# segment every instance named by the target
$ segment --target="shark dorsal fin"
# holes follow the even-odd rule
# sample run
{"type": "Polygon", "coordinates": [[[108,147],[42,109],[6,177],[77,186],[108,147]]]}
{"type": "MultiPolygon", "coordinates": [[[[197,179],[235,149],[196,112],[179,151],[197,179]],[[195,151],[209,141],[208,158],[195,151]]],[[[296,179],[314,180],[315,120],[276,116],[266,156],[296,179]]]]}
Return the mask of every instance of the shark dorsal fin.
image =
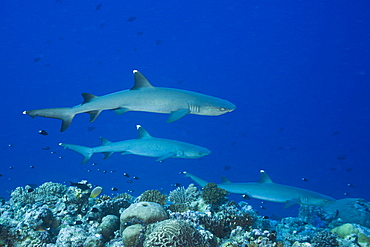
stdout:
{"type": "Polygon", "coordinates": [[[96,98],[97,98],[99,97],[92,94],[86,93],[82,93],[82,98],[83,96],[84,100],[82,104],[82,105],[87,103],[91,101],[96,98]]]}
{"type": "Polygon", "coordinates": [[[147,138],[151,138],[152,136],[140,125],[135,126],[137,127],[138,133],[137,139],[147,138]]]}
{"type": "Polygon", "coordinates": [[[223,176],[222,177],[222,184],[232,183],[231,182],[228,178],[227,178],[223,176]]]}
{"type": "Polygon", "coordinates": [[[267,173],[263,170],[261,170],[260,173],[260,181],[259,179],[258,183],[273,183],[273,182],[267,173]]]}
{"type": "Polygon", "coordinates": [[[134,77],[134,86],[129,90],[138,90],[142,88],[148,88],[153,87],[150,83],[139,71],[135,70],[133,71],[134,77]]]}
{"type": "Polygon", "coordinates": [[[111,142],[105,138],[104,137],[100,137],[101,141],[101,146],[109,145],[111,142]]]}

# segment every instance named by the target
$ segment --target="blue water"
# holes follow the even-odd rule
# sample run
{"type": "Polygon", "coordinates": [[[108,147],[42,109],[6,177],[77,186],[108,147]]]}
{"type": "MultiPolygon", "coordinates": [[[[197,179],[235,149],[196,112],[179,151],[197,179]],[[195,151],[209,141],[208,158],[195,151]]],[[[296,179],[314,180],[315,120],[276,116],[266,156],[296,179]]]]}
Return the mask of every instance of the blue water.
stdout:
{"type": "MultiPolygon", "coordinates": [[[[111,187],[117,187],[121,193],[134,189],[133,195],[138,195],[147,189],[158,189],[167,192],[175,188],[170,185],[177,182],[186,187],[191,181],[178,173],[185,170],[209,181],[220,182],[223,175],[235,182],[257,182],[260,169],[265,170],[275,182],[312,190],[337,198],[360,197],[370,201],[370,129],[370,6],[367,1],[199,1],[73,1],[69,0],[27,1],[14,0],[2,3],[0,33],[1,129],[0,196],[8,198],[11,189],[28,184],[41,184],[47,181],[59,182],[87,180],[104,188],[106,194],[112,194],[111,187]],[[60,134],[60,120],[24,116],[21,111],[42,108],[72,106],[82,103],[81,92],[101,95],[130,88],[133,84],[132,69],[141,71],[154,86],[178,88],[200,92],[229,100],[238,106],[235,111],[218,117],[207,117],[191,115],[171,124],[165,122],[169,115],[139,112],[130,112],[117,117],[112,111],[104,111],[95,122],[90,123],[88,114],[77,115],[68,130],[60,134]],[[100,135],[114,142],[137,137],[135,124],[143,125],[153,136],[179,140],[207,147],[213,151],[211,155],[197,160],[169,159],[162,163],[155,162],[153,158],[114,155],[106,161],[99,153],[88,163],[81,166],[81,155],[58,146],[59,142],[93,146],[100,145],[100,135]],[[38,130],[46,130],[50,135],[40,135],[38,130]],[[131,178],[123,177],[125,171],[131,178]],[[128,22],[130,16],[137,19],[128,22]]],[[[297,214],[298,206],[283,211],[282,204],[266,203],[253,199],[249,201],[261,214],[283,216],[297,214]]],[[[241,200],[239,195],[231,195],[232,200],[241,200]]]]}

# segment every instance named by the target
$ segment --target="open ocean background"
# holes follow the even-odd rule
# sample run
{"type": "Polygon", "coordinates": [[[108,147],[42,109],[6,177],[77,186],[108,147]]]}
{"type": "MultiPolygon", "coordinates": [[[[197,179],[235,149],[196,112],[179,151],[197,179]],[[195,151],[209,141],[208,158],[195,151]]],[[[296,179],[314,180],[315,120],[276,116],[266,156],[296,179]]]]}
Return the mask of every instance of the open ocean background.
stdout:
{"type": "MultiPolygon", "coordinates": [[[[165,193],[175,189],[171,184],[178,183],[187,187],[192,181],[178,172],[187,171],[211,182],[220,183],[222,175],[234,182],[256,182],[259,178],[259,170],[264,169],[275,182],[315,191],[335,198],[360,197],[370,201],[370,6],[368,1],[339,0],[335,1],[244,1],[160,1],[95,1],[50,0],[23,1],[2,1],[0,31],[1,67],[0,196],[8,199],[12,189],[29,184],[41,184],[48,181],[63,183],[85,179],[93,184],[102,186],[106,195],[131,191],[136,197],[146,190],[157,189],[165,193]],[[174,123],[166,124],[167,115],[141,112],[129,112],[117,117],[113,111],[105,111],[91,124],[87,114],[77,115],[67,131],[59,133],[61,121],[39,117],[32,120],[29,116],[22,115],[22,111],[41,108],[73,106],[82,103],[81,92],[87,92],[98,96],[130,88],[133,84],[132,69],[141,71],[154,86],[177,88],[199,92],[229,100],[238,107],[234,112],[216,117],[189,115],[174,123]],[[207,147],[212,151],[211,155],[196,160],[170,159],[160,164],[152,158],[114,154],[109,160],[103,160],[103,155],[97,154],[86,165],[81,165],[82,156],[70,150],[65,150],[58,146],[60,142],[90,146],[100,145],[100,135],[112,141],[136,138],[136,124],[141,124],[153,136],[183,141],[207,147]],[[49,135],[39,135],[40,130],[48,131],[49,135]],[[117,192],[110,191],[112,187],[119,188],[117,192]],[[122,173],[127,173],[132,177],[126,178],[122,173]],[[131,179],[136,175],[140,180],[131,179]]],[[[280,217],[297,215],[298,205],[284,211],[283,204],[266,203],[253,199],[248,201],[263,215],[280,217]]],[[[238,201],[243,199],[238,195],[230,195],[230,199],[238,201]]]]}

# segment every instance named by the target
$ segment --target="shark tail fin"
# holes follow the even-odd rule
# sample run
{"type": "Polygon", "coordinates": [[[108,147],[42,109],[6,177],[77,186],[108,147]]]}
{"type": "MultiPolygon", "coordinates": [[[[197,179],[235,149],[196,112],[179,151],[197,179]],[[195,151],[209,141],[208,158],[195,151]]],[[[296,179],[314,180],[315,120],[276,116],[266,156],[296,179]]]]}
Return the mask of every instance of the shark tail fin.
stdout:
{"type": "Polygon", "coordinates": [[[53,118],[62,120],[62,123],[60,131],[61,132],[65,131],[69,126],[74,118],[75,114],[71,107],[66,107],[62,108],[53,108],[41,109],[26,111],[23,112],[23,114],[26,114],[34,118],[37,116],[49,118],[53,118]]]}
{"type": "Polygon", "coordinates": [[[78,153],[79,153],[84,156],[84,158],[82,162],[82,164],[84,164],[88,162],[93,154],[92,148],[87,147],[83,146],[70,144],[60,143],[59,145],[65,148],[71,149],[72,150],[78,153]]]}

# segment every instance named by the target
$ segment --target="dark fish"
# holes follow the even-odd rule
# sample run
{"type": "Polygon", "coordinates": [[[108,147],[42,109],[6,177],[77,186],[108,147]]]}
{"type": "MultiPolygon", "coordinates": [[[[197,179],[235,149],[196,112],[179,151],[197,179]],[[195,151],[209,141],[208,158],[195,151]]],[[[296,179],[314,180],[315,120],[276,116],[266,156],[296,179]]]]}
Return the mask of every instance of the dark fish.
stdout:
{"type": "Polygon", "coordinates": [[[39,57],[35,58],[34,57],[34,61],[35,63],[40,61],[42,59],[39,57]]]}
{"type": "Polygon", "coordinates": [[[244,194],[243,193],[242,198],[245,199],[249,200],[250,198],[248,195],[244,194]]]}
{"type": "Polygon", "coordinates": [[[104,28],[106,24],[107,23],[101,23],[99,26],[100,29],[104,28]]]}
{"type": "Polygon", "coordinates": [[[88,131],[90,132],[94,130],[96,128],[94,127],[88,127],[88,131]]]}
{"type": "Polygon", "coordinates": [[[224,166],[224,170],[226,171],[231,169],[231,166],[224,166]]]}
{"type": "Polygon", "coordinates": [[[170,187],[179,187],[180,185],[180,183],[175,183],[170,185],[172,186],[170,187]]]}
{"type": "Polygon", "coordinates": [[[15,167],[10,166],[9,169],[13,169],[15,167]]]}
{"type": "Polygon", "coordinates": [[[136,20],[138,18],[136,17],[132,16],[128,18],[127,21],[128,22],[132,22],[136,20]]]}
{"type": "Polygon", "coordinates": [[[341,156],[337,156],[337,158],[335,159],[340,160],[345,160],[346,158],[346,156],[342,155],[341,156]]]}
{"type": "Polygon", "coordinates": [[[44,135],[48,135],[48,132],[45,130],[39,130],[39,134],[44,135]]]}
{"type": "Polygon", "coordinates": [[[87,172],[91,172],[93,170],[88,169],[87,172]]]}
{"type": "Polygon", "coordinates": [[[309,181],[305,178],[302,178],[302,181],[306,181],[304,182],[309,181]]]}
{"type": "Polygon", "coordinates": [[[110,173],[114,173],[115,171],[116,170],[111,170],[110,173]]]}
{"type": "Polygon", "coordinates": [[[46,147],[41,148],[44,150],[50,150],[50,147],[46,146],[46,147]]]}
{"type": "Polygon", "coordinates": [[[145,33],[139,31],[135,34],[139,36],[145,33]]]}
{"type": "Polygon", "coordinates": [[[133,179],[138,180],[139,180],[139,177],[135,176],[133,176],[133,179]]]}
{"type": "Polygon", "coordinates": [[[30,165],[30,168],[36,168],[32,165],[30,165]]]}
{"type": "Polygon", "coordinates": [[[51,154],[55,154],[56,152],[55,151],[51,151],[51,154]]]}
{"type": "Polygon", "coordinates": [[[122,174],[126,177],[129,177],[129,174],[128,173],[124,173],[122,174]]]}
{"type": "Polygon", "coordinates": [[[163,41],[162,40],[158,40],[154,43],[157,45],[159,45],[163,43],[163,41]]]}
{"type": "Polygon", "coordinates": [[[332,134],[332,136],[335,136],[340,134],[340,132],[338,131],[334,131],[332,134]]]}
{"type": "Polygon", "coordinates": [[[118,188],[114,187],[112,187],[111,190],[114,191],[118,191],[118,188]]]}
{"type": "Polygon", "coordinates": [[[99,3],[96,7],[96,10],[101,10],[102,4],[101,2],[100,5],[99,3]]]}
{"type": "Polygon", "coordinates": [[[34,188],[31,187],[27,189],[28,194],[29,193],[34,191],[34,188]]]}
{"type": "Polygon", "coordinates": [[[103,173],[107,173],[107,171],[105,170],[103,170],[103,173]]]}
{"type": "Polygon", "coordinates": [[[349,184],[346,185],[349,187],[354,187],[354,185],[349,183],[349,184]]]}
{"type": "Polygon", "coordinates": [[[83,222],[79,220],[78,220],[74,222],[75,225],[79,225],[83,224],[83,222]]]}
{"type": "Polygon", "coordinates": [[[264,206],[260,206],[260,210],[261,209],[265,210],[266,208],[264,206]]]}
{"type": "Polygon", "coordinates": [[[97,165],[99,163],[92,163],[93,166],[97,165]]]}
{"type": "Polygon", "coordinates": [[[125,182],[132,184],[130,183],[133,183],[133,181],[131,180],[129,180],[125,182]]]}
{"type": "Polygon", "coordinates": [[[262,216],[263,219],[269,219],[269,217],[267,216],[262,216]]]}
{"type": "Polygon", "coordinates": [[[71,186],[74,186],[82,190],[90,190],[90,188],[87,184],[83,183],[75,183],[71,181],[69,181],[71,186]]]}
{"type": "Polygon", "coordinates": [[[0,174],[0,178],[1,177],[4,175],[0,174]]]}
{"type": "Polygon", "coordinates": [[[350,194],[346,192],[344,193],[343,194],[343,195],[348,196],[350,194]]]}

